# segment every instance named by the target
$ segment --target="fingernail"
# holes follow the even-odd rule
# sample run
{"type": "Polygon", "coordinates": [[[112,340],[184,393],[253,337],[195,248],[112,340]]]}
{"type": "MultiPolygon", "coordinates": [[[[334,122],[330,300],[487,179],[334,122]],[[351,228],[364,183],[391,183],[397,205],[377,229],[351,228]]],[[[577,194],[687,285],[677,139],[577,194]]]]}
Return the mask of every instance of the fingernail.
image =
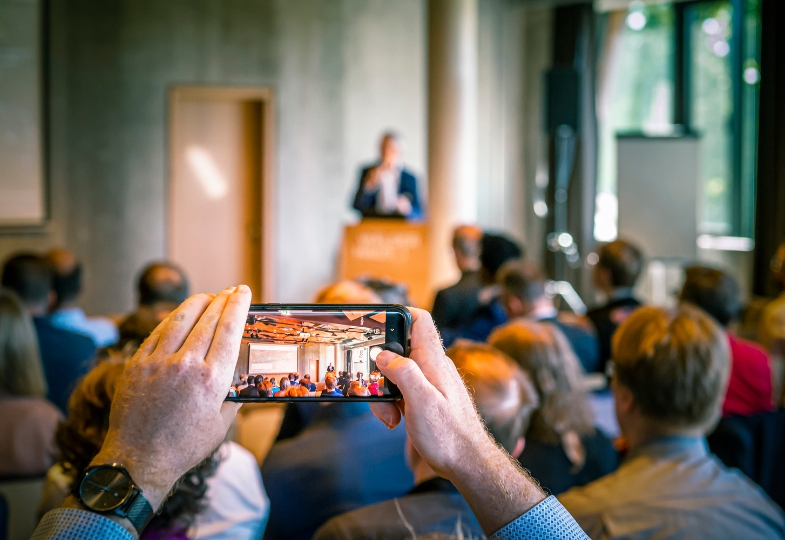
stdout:
{"type": "Polygon", "coordinates": [[[250,292],[250,288],[246,285],[242,284],[236,288],[236,292],[243,293],[245,293],[250,292]]]}
{"type": "Polygon", "coordinates": [[[390,430],[394,429],[394,428],[392,424],[392,420],[388,414],[385,414],[381,419],[382,423],[386,426],[388,430],[390,430]]]}
{"type": "Polygon", "coordinates": [[[385,366],[391,361],[398,356],[391,351],[384,350],[378,354],[376,359],[376,363],[385,366]]]}

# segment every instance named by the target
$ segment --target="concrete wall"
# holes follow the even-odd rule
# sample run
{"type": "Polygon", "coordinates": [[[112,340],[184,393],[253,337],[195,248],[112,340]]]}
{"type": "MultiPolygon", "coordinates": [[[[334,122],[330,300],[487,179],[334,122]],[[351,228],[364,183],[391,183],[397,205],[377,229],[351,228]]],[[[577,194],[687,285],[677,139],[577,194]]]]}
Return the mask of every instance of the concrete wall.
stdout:
{"type": "Polygon", "coordinates": [[[72,248],[83,261],[88,284],[82,301],[90,312],[126,311],[133,304],[133,278],[143,263],[165,256],[167,169],[167,89],[175,84],[271,87],[276,94],[277,294],[275,301],[308,301],[318,287],[332,279],[342,225],[352,214],[347,210],[360,162],[373,159],[379,132],[394,127],[406,137],[406,161],[417,173],[425,171],[425,88],[424,3],[420,0],[166,0],[51,0],[51,55],[49,64],[51,120],[50,223],[39,231],[0,231],[0,259],[19,249],[42,250],[57,244],[72,248]]]}

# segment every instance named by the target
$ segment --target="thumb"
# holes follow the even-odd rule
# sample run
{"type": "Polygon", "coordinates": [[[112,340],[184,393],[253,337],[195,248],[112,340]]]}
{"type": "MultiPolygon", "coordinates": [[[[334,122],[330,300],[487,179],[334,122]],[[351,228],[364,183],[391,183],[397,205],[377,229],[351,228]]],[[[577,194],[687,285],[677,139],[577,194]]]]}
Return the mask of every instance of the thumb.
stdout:
{"type": "Polygon", "coordinates": [[[382,351],[377,357],[376,361],[377,365],[384,375],[397,385],[404,397],[408,401],[412,400],[416,401],[418,396],[434,388],[424,375],[417,363],[410,359],[396,354],[391,351],[382,351]]]}

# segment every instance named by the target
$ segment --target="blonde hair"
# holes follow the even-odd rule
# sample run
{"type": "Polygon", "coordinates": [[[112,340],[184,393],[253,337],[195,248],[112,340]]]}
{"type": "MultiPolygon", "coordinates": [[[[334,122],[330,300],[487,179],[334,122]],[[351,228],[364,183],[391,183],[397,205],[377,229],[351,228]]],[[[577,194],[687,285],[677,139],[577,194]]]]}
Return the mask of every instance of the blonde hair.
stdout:
{"type": "Polygon", "coordinates": [[[472,394],[476,407],[487,427],[497,442],[511,453],[519,439],[524,437],[533,413],[538,405],[538,397],[529,377],[504,353],[485,344],[459,340],[446,353],[453,361],[463,376],[464,381],[472,394]]]}
{"type": "Polygon", "coordinates": [[[683,304],[674,310],[652,307],[639,308],[621,326],[614,335],[612,350],[615,377],[618,383],[630,389],[643,414],[667,427],[700,428],[707,430],[718,420],[730,370],[730,351],[724,332],[712,318],[695,307],[683,304]]]}
{"type": "Polygon", "coordinates": [[[317,295],[315,299],[315,303],[322,304],[381,304],[382,300],[373,290],[357,282],[348,280],[344,280],[333,283],[322,289],[317,295]]]}
{"type": "Polygon", "coordinates": [[[45,398],[47,393],[47,386],[40,357],[36,331],[31,318],[20,299],[12,290],[5,288],[0,288],[0,390],[12,395],[45,398]]]}
{"type": "Polygon", "coordinates": [[[580,438],[595,432],[593,414],[583,382],[583,369],[565,336],[551,324],[517,320],[500,328],[490,336],[489,343],[512,357],[531,378],[539,395],[540,406],[533,416],[532,424],[527,436],[543,442],[560,443],[575,470],[579,471],[585,463],[585,450],[580,438]]]}

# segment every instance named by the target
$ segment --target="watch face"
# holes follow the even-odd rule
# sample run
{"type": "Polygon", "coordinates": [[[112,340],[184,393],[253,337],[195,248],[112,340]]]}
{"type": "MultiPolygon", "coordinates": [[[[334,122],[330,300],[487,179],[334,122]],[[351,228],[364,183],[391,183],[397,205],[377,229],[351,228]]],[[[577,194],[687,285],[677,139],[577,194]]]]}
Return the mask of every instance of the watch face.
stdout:
{"type": "Polygon", "coordinates": [[[122,505],[132,493],[133,485],[129,475],[124,470],[109,466],[102,466],[88,472],[80,484],[79,491],[81,501],[89,508],[95,511],[102,512],[114,510],[122,505]]]}

